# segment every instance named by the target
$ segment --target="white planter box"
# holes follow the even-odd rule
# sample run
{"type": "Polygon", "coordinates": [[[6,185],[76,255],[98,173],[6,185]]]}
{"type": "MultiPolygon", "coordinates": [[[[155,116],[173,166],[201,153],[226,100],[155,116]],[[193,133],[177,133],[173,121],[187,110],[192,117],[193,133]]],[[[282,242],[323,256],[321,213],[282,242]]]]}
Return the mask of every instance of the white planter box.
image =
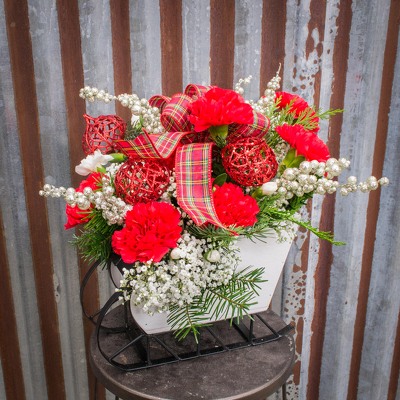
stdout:
{"type": "MultiPolygon", "coordinates": [[[[244,238],[238,239],[238,244],[242,261],[238,267],[237,272],[249,266],[265,268],[263,278],[266,282],[260,284],[259,296],[254,299],[257,303],[250,307],[249,313],[258,313],[266,310],[269,306],[285,262],[291,246],[292,241],[281,242],[277,242],[276,237],[270,237],[261,241],[258,240],[254,241],[244,238]]],[[[151,316],[146,313],[140,308],[131,304],[131,312],[139,326],[148,334],[158,333],[171,330],[167,322],[168,313],[159,313],[151,316]]],[[[118,282],[120,278],[119,272],[115,266],[111,271],[114,282],[118,282]]],[[[217,321],[214,319],[210,319],[208,322],[217,321]]]]}

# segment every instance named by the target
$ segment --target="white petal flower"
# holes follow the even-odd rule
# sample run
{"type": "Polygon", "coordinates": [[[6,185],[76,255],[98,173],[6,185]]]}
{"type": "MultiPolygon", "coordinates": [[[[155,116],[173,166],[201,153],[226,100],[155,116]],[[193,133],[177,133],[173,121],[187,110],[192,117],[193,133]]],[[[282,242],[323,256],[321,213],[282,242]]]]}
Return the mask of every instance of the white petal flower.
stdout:
{"type": "Polygon", "coordinates": [[[96,150],[93,154],[89,155],[84,159],[83,159],[79,165],[75,167],[75,172],[82,176],[86,176],[92,172],[96,172],[98,167],[106,164],[114,158],[110,155],[103,155],[100,150],[96,150]]]}
{"type": "Polygon", "coordinates": [[[277,183],[275,182],[266,182],[268,183],[264,183],[261,187],[262,193],[265,195],[270,195],[276,192],[277,190],[277,183]]]}

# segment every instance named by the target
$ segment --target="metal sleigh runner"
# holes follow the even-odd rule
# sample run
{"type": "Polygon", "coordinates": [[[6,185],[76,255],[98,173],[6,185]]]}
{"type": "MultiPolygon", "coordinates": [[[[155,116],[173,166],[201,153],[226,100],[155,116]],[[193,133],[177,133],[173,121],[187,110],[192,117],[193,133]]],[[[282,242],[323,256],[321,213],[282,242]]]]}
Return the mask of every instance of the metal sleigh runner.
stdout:
{"type": "Polygon", "coordinates": [[[197,340],[192,336],[186,337],[182,342],[177,340],[170,331],[150,334],[138,325],[132,316],[130,308],[130,303],[126,302],[113,312],[113,306],[121,301],[118,293],[114,293],[102,308],[90,315],[84,306],[85,288],[93,274],[101,263],[94,263],[87,273],[82,282],[80,296],[83,314],[96,325],[95,335],[98,348],[103,357],[112,365],[123,371],[133,371],[216,354],[252,346],[264,344],[277,340],[288,334],[294,329],[293,325],[287,325],[277,330],[268,323],[264,314],[254,314],[241,319],[223,320],[213,324],[204,324],[201,328],[197,340]],[[112,353],[107,343],[118,343],[117,349],[113,346],[112,353]],[[226,335],[227,329],[234,330],[235,334],[226,335]],[[119,339],[111,338],[112,335],[117,335],[119,339]],[[231,341],[233,335],[235,340],[231,341]],[[116,326],[113,325],[116,319],[116,326]],[[119,325],[122,319],[123,324],[119,325]]]}

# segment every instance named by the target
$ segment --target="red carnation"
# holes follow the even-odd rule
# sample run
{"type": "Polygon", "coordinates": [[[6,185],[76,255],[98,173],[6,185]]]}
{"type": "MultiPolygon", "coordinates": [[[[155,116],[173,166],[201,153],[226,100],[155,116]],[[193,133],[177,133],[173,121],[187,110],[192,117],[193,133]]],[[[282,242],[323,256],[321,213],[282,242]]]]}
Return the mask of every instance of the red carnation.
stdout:
{"type": "Polygon", "coordinates": [[[279,100],[277,107],[280,109],[282,109],[290,105],[291,105],[289,111],[297,117],[305,110],[309,107],[308,103],[301,97],[297,95],[286,92],[276,92],[275,97],[276,101],[279,100]]]}
{"type": "Polygon", "coordinates": [[[326,144],[314,133],[305,129],[300,125],[293,125],[284,124],[284,125],[275,127],[278,133],[285,141],[289,143],[291,147],[295,148],[298,154],[302,155],[309,161],[313,160],[322,161],[326,161],[330,156],[329,150],[326,144]]]}
{"type": "MultiPolygon", "coordinates": [[[[64,226],[65,229],[69,229],[79,224],[87,222],[90,218],[90,212],[94,206],[90,206],[90,209],[83,210],[76,206],[72,207],[67,204],[66,207],[67,222],[64,226]]],[[[87,179],[82,181],[79,186],[76,190],[76,192],[83,192],[84,188],[89,187],[93,190],[98,189],[99,183],[101,180],[101,173],[96,172],[89,175],[87,179]]]]}
{"type": "Polygon", "coordinates": [[[302,126],[298,125],[291,125],[285,124],[280,126],[276,126],[275,131],[280,135],[282,139],[288,143],[291,147],[296,148],[297,141],[298,137],[298,133],[302,128],[303,130],[302,126]]]}
{"type": "Polygon", "coordinates": [[[179,226],[180,218],[180,214],[177,209],[167,203],[154,201],[147,203],[137,203],[132,210],[127,212],[125,227],[121,230],[115,231],[112,237],[112,247],[115,253],[121,255],[123,261],[127,263],[132,263],[136,261],[145,262],[152,260],[155,262],[159,262],[169,250],[177,246],[177,242],[180,237],[182,228],[179,226]]]}
{"type": "Polygon", "coordinates": [[[250,124],[254,121],[253,109],[249,104],[245,103],[243,98],[234,91],[215,87],[208,91],[202,96],[191,104],[191,114],[189,117],[190,122],[194,125],[194,131],[199,132],[203,131],[213,126],[217,126],[228,125],[233,123],[246,124],[250,124]]]}
{"type": "Polygon", "coordinates": [[[277,107],[280,109],[284,109],[290,105],[289,112],[294,115],[295,118],[297,118],[306,111],[309,112],[311,117],[316,116],[312,120],[316,125],[316,129],[310,130],[313,132],[317,132],[319,129],[318,123],[319,119],[316,115],[315,111],[311,109],[306,101],[301,97],[297,95],[286,92],[276,92],[275,98],[278,103],[277,107]]]}
{"type": "Polygon", "coordinates": [[[257,203],[255,199],[249,195],[245,195],[240,187],[231,183],[225,183],[221,186],[216,186],[213,195],[215,209],[220,221],[226,226],[234,225],[237,227],[253,226],[257,221],[256,216],[260,211],[257,203]]]}

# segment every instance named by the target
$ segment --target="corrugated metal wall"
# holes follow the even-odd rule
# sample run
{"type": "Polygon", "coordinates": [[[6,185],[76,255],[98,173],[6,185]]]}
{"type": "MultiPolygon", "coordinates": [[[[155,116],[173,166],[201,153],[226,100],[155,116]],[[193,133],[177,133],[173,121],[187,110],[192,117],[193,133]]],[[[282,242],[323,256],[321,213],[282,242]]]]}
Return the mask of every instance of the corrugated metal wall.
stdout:
{"type": "MultiPolygon", "coordinates": [[[[46,201],[37,194],[44,182],[76,186],[79,180],[72,171],[82,157],[80,137],[84,129],[83,113],[96,114],[115,113],[127,117],[126,111],[112,105],[85,104],[77,95],[79,88],[87,84],[107,89],[112,93],[133,92],[146,97],[158,93],[171,94],[181,90],[188,82],[214,84],[229,87],[242,76],[254,75],[247,96],[256,98],[282,63],[284,90],[294,91],[323,108],[344,108],[346,112],[323,126],[322,137],[328,142],[333,154],[352,158],[352,173],[364,178],[371,174],[388,176],[392,182],[390,186],[369,196],[315,198],[304,213],[316,225],[335,232],[336,237],[349,243],[343,248],[334,248],[301,231],[294,244],[274,303],[287,321],[295,320],[297,361],[288,389],[290,399],[399,399],[400,333],[400,212],[397,206],[400,180],[400,101],[399,0],[231,0],[5,0],[0,2],[0,127],[1,131],[0,240],[1,279],[0,356],[0,399],[93,399],[94,384],[86,359],[85,345],[93,328],[82,317],[78,299],[79,283],[87,268],[67,243],[72,233],[63,231],[64,205],[61,201],[46,201]]],[[[95,307],[112,292],[104,272],[90,288],[88,306],[95,307]]],[[[112,397],[99,387],[99,399],[112,397]]]]}

